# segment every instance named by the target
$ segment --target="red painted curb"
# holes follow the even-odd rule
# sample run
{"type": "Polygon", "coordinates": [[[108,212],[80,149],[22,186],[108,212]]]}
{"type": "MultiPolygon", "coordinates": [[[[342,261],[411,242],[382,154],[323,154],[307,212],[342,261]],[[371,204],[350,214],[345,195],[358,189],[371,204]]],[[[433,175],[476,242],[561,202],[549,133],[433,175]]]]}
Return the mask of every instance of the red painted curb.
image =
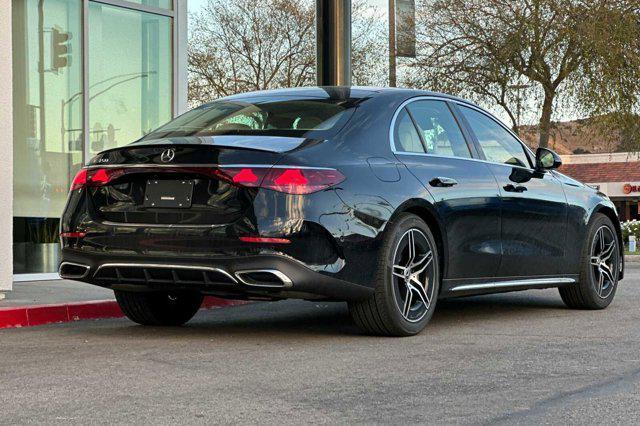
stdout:
{"type": "MultiPolygon", "coordinates": [[[[0,308],[0,329],[9,328],[34,326],[54,323],[60,323],[90,319],[113,318],[119,318],[124,316],[116,301],[110,300],[78,302],[63,304],[36,305],[0,308]]],[[[208,296],[203,300],[202,309],[208,309],[243,304],[248,302],[222,299],[214,297],[208,296]]]]}

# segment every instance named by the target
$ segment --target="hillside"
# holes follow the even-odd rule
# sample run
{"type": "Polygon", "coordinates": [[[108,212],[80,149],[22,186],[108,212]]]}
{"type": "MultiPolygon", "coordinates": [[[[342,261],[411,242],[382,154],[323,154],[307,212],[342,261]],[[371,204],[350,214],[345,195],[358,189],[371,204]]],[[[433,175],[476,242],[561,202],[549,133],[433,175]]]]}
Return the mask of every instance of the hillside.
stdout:
{"type": "MultiPolygon", "coordinates": [[[[603,153],[619,151],[621,140],[620,132],[616,131],[604,132],[600,130],[603,128],[602,122],[596,119],[585,119],[581,120],[562,122],[554,122],[552,125],[549,147],[560,154],[585,153],[603,153]]],[[[520,133],[521,138],[531,147],[534,148],[538,145],[539,134],[537,126],[522,126],[520,133]]]]}

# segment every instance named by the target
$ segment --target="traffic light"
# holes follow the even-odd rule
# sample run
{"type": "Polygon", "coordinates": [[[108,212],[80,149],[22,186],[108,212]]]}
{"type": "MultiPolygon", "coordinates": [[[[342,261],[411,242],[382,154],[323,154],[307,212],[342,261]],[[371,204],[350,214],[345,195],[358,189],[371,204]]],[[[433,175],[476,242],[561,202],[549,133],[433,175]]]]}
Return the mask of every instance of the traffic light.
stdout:
{"type": "Polygon", "coordinates": [[[70,33],[63,32],[59,29],[53,26],[52,31],[52,69],[56,71],[61,68],[67,67],[71,59],[69,41],[72,38],[70,33]]]}

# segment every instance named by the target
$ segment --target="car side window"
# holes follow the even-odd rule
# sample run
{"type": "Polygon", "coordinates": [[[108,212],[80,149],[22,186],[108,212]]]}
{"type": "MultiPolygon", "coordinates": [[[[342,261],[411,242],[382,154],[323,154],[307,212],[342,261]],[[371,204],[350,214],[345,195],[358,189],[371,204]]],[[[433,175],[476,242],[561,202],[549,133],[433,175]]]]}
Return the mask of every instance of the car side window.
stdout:
{"type": "Polygon", "coordinates": [[[525,167],[532,167],[522,144],[505,129],[495,121],[487,116],[469,107],[461,106],[459,107],[478,140],[487,160],[494,162],[520,166],[525,167]]]}
{"type": "Polygon", "coordinates": [[[407,106],[422,134],[428,155],[429,154],[454,157],[471,158],[471,154],[461,130],[456,121],[451,111],[445,102],[433,100],[422,100],[413,102],[407,106]]]}
{"type": "Polygon", "coordinates": [[[394,140],[395,150],[399,152],[424,153],[424,148],[419,135],[415,127],[411,118],[404,107],[397,116],[394,129],[394,140]]]}

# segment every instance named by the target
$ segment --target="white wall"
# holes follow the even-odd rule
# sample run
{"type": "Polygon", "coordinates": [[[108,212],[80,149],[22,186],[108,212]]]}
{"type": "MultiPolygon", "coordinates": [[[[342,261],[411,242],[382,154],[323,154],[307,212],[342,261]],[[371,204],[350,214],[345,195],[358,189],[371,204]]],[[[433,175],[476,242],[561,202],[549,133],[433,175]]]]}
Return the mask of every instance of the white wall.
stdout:
{"type": "Polygon", "coordinates": [[[622,152],[618,153],[587,154],[560,155],[564,164],[583,164],[623,162],[634,162],[640,160],[640,153],[626,152],[622,152]]]}
{"type": "Polygon", "coordinates": [[[12,285],[13,261],[13,239],[12,235],[13,225],[12,207],[13,203],[13,138],[12,126],[13,122],[12,111],[12,80],[11,1],[2,0],[0,10],[0,73],[2,77],[0,81],[0,125],[2,129],[0,133],[0,228],[0,290],[10,290],[12,285]]]}

